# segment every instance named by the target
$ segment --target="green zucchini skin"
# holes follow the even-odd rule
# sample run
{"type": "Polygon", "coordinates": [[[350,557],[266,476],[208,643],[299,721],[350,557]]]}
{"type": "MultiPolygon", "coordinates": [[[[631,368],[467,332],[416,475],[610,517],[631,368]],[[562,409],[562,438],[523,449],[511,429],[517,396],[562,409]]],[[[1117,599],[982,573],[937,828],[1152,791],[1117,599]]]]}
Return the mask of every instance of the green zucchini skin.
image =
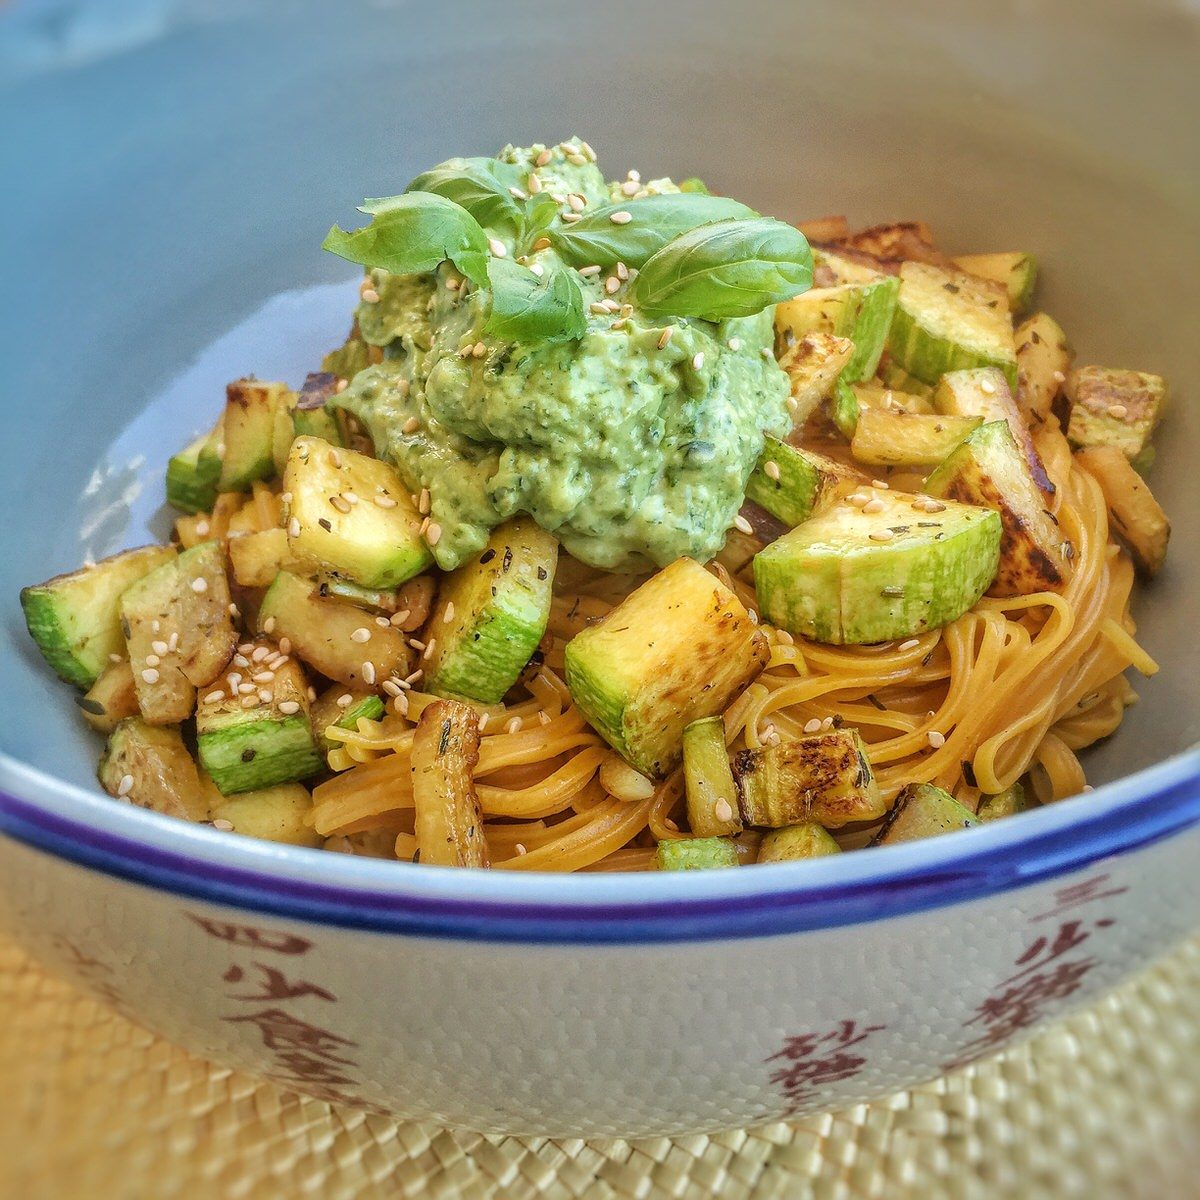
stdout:
{"type": "Polygon", "coordinates": [[[869,844],[871,847],[897,844],[919,840],[977,826],[981,822],[974,814],[946,791],[930,784],[908,786],[901,792],[883,824],[869,844]]]}
{"type": "Polygon", "coordinates": [[[770,831],[764,838],[759,851],[757,862],[762,864],[803,860],[841,853],[839,845],[824,827],[816,823],[809,822],[788,826],[770,831]]]}
{"type": "Polygon", "coordinates": [[[828,497],[846,472],[828,459],[768,435],[765,440],[763,454],[747,482],[746,498],[758,504],[786,525],[795,526],[808,519],[828,497]],[[775,463],[775,472],[769,475],[766,468],[768,463],[775,463]]]}
{"type": "Polygon", "coordinates": [[[740,861],[736,847],[730,839],[720,837],[671,840],[659,842],[656,852],[656,863],[659,870],[674,871],[718,869],[738,866],[740,861]]]}
{"type": "Polygon", "coordinates": [[[198,438],[169,460],[166,473],[166,494],[168,503],[181,512],[191,514],[210,511],[216,500],[222,467],[219,448],[221,434],[219,428],[198,438]]]}

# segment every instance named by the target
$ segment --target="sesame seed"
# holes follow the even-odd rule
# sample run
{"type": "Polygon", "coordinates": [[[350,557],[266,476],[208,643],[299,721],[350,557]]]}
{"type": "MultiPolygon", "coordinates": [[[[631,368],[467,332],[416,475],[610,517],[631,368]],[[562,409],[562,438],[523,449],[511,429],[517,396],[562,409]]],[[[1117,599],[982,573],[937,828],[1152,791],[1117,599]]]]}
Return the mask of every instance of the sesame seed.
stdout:
{"type": "Polygon", "coordinates": [[[443,617],[443,621],[447,623],[453,620],[455,612],[455,606],[452,600],[446,606],[443,617]]]}
{"type": "Polygon", "coordinates": [[[377,495],[373,497],[373,502],[379,507],[386,509],[397,507],[397,501],[392,497],[384,495],[377,495]]]}
{"type": "Polygon", "coordinates": [[[740,350],[743,344],[740,338],[735,337],[730,339],[727,344],[729,349],[735,352],[740,350]]]}
{"type": "Polygon", "coordinates": [[[535,174],[531,172],[526,181],[529,194],[537,194],[541,192],[542,188],[542,184],[540,178],[535,174]]]}
{"type": "Polygon", "coordinates": [[[986,394],[993,394],[996,390],[993,382],[989,379],[980,380],[980,391],[986,394]]]}
{"type": "Polygon", "coordinates": [[[375,619],[376,626],[386,629],[390,628],[389,622],[387,618],[382,616],[377,616],[375,619]]]}
{"type": "Polygon", "coordinates": [[[257,663],[268,657],[272,652],[268,646],[258,646],[253,651],[250,658],[257,663]]]}
{"type": "Polygon", "coordinates": [[[692,359],[692,365],[695,370],[699,371],[703,367],[704,361],[704,352],[697,352],[692,359]]]}
{"type": "Polygon", "coordinates": [[[666,828],[678,832],[678,824],[669,818],[664,818],[663,823],[666,828]]]}
{"type": "Polygon", "coordinates": [[[346,490],[341,493],[343,499],[352,506],[358,504],[360,500],[356,493],[350,490],[346,490]]]}
{"type": "Polygon", "coordinates": [[[240,695],[249,695],[254,694],[257,690],[256,686],[253,683],[247,682],[239,685],[237,690],[240,695]]]}
{"type": "Polygon", "coordinates": [[[540,278],[544,277],[545,269],[541,263],[534,263],[529,266],[529,270],[536,276],[540,278]]]}
{"type": "Polygon", "coordinates": [[[919,646],[919,640],[914,637],[903,642],[898,646],[898,650],[902,652],[906,652],[919,646]]]}
{"type": "Polygon", "coordinates": [[[237,672],[230,672],[227,677],[227,682],[231,693],[236,691],[242,679],[242,675],[237,672]]]}
{"type": "Polygon", "coordinates": [[[111,652],[108,657],[109,661],[110,662],[115,664],[124,661],[121,655],[115,652],[111,652]]]}
{"type": "Polygon", "coordinates": [[[228,612],[232,619],[236,619],[240,618],[240,611],[236,603],[231,602],[228,606],[228,612]]]}
{"type": "Polygon", "coordinates": [[[865,513],[877,513],[882,511],[886,508],[884,502],[876,498],[872,498],[862,505],[862,511],[865,513]]]}
{"type": "Polygon", "coordinates": [[[141,677],[146,684],[152,685],[158,682],[160,678],[159,672],[153,668],[148,668],[141,671],[141,677]]]}
{"type": "Polygon", "coordinates": [[[417,417],[413,416],[407,419],[402,427],[403,434],[411,434],[417,431],[420,427],[420,422],[417,417]]]}
{"type": "Polygon", "coordinates": [[[1107,414],[1112,417],[1119,419],[1126,417],[1128,414],[1128,409],[1125,405],[1119,404],[1108,405],[1107,414]]]}
{"type": "Polygon", "coordinates": [[[946,740],[945,735],[938,731],[933,730],[928,732],[927,739],[930,746],[935,749],[941,748],[945,743],[946,740]]]}
{"type": "Polygon", "coordinates": [[[758,625],[760,619],[758,613],[753,609],[747,609],[747,615],[752,625],[758,625]]]}
{"type": "Polygon", "coordinates": [[[821,728],[822,722],[820,718],[812,718],[804,725],[803,730],[806,734],[810,734],[818,732],[821,728]]]}
{"type": "Polygon", "coordinates": [[[259,689],[257,693],[258,699],[264,704],[270,704],[273,699],[273,695],[272,691],[264,688],[265,689],[259,689]]]}
{"type": "Polygon", "coordinates": [[[527,193],[521,189],[515,186],[510,186],[509,190],[511,195],[518,200],[524,200],[528,198],[527,193]]]}
{"type": "Polygon", "coordinates": [[[402,691],[394,696],[392,703],[393,710],[399,715],[403,716],[407,716],[409,711],[409,699],[402,691]]]}
{"type": "Polygon", "coordinates": [[[846,497],[847,503],[855,507],[862,508],[871,501],[871,497],[863,493],[856,492],[851,494],[846,497]]]}
{"type": "Polygon", "coordinates": [[[549,713],[544,710],[538,710],[538,719],[540,724],[544,726],[549,725],[552,719],[549,713]]]}
{"type": "Polygon", "coordinates": [[[536,240],[531,249],[534,252],[549,248],[552,244],[551,240],[547,237],[543,236],[536,240]]]}
{"type": "Polygon", "coordinates": [[[349,385],[349,379],[343,378],[338,380],[334,390],[338,393],[344,392],[349,385]]]}
{"type": "Polygon", "coordinates": [[[479,359],[485,357],[487,353],[487,347],[485,343],[479,340],[474,346],[472,350],[472,354],[474,358],[479,359]]]}
{"type": "Polygon", "coordinates": [[[771,347],[767,346],[760,347],[760,353],[763,358],[769,360],[774,358],[774,353],[771,347]]]}
{"type": "Polygon", "coordinates": [[[575,153],[567,155],[568,162],[576,166],[582,166],[588,164],[588,159],[582,154],[575,153]]]}
{"type": "Polygon", "coordinates": [[[214,829],[223,832],[234,832],[235,826],[228,819],[222,818],[217,818],[212,823],[214,829]]]}
{"type": "Polygon", "coordinates": [[[774,481],[780,481],[781,473],[778,463],[772,460],[768,460],[763,467],[764,474],[770,479],[774,481]]]}
{"type": "Polygon", "coordinates": [[[488,247],[490,252],[497,258],[505,258],[508,252],[505,243],[497,238],[492,237],[488,241],[488,247]]]}
{"type": "Polygon", "coordinates": [[[610,295],[615,293],[621,287],[621,282],[617,276],[611,275],[605,281],[604,287],[606,293],[610,295]]]}
{"type": "Polygon", "coordinates": [[[369,685],[374,685],[376,681],[376,670],[374,664],[368,660],[362,663],[361,668],[362,677],[365,683],[369,685]]]}
{"type": "Polygon", "coordinates": [[[275,674],[273,670],[268,669],[256,673],[251,677],[253,681],[260,684],[264,684],[272,682],[275,678],[275,674]]]}
{"type": "Polygon", "coordinates": [[[366,288],[361,293],[361,297],[364,302],[370,304],[378,303],[380,299],[379,293],[374,288],[366,288]]]}
{"type": "Polygon", "coordinates": [[[522,727],[522,719],[518,716],[514,716],[505,723],[505,732],[508,734],[514,734],[520,731],[522,727]]]}
{"type": "Polygon", "coordinates": [[[436,644],[436,638],[430,638],[428,643],[422,655],[423,660],[428,660],[433,656],[436,644]]]}
{"type": "Polygon", "coordinates": [[[327,460],[331,466],[336,469],[340,469],[342,465],[342,459],[336,448],[331,448],[328,453],[327,460]]]}
{"type": "Polygon", "coordinates": [[[160,665],[161,661],[160,657],[156,654],[152,653],[145,656],[145,661],[146,665],[153,667],[160,665]]]}
{"type": "Polygon", "coordinates": [[[357,643],[365,643],[370,639],[371,635],[370,630],[365,627],[358,627],[350,635],[351,640],[357,643]]]}
{"type": "Polygon", "coordinates": [[[409,618],[411,610],[403,610],[393,613],[389,618],[389,623],[393,626],[398,626],[403,624],[409,618]]]}
{"type": "Polygon", "coordinates": [[[834,722],[834,718],[831,716],[826,716],[821,723],[822,729],[827,731],[833,728],[834,722]]]}
{"type": "Polygon", "coordinates": [[[276,619],[272,616],[270,616],[264,620],[262,625],[263,631],[269,635],[273,632],[276,626],[276,619]]]}
{"type": "Polygon", "coordinates": [[[343,709],[349,707],[353,702],[353,696],[349,693],[345,693],[340,695],[335,702],[336,706],[343,709]]]}
{"type": "Polygon", "coordinates": [[[161,622],[157,619],[153,619],[151,623],[151,628],[153,633],[158,633],[161,629],[161,622]]]}
{"type": "Polygon", "coordinates": [[[417,504],[418,512],[422,515],[428,515],[431,509],[431,496],[428,488],[422,488],[417,499],[417,504]]]}
{"type": "Polygon", "coordinates": [[[403,681],[411,686],[420,680],[424,673],[423,669],[419,668],[411,672],[403,681]]]}
{"type": "Polygon", "coordinates": [[[278,643],[278,649],[280,654],[285,656],[291,653],[292,643],[288,637],[284,636],[279,638],[278,643]]]}
{"type": "Polygon", "coordinates": [[[624,182],[621,186],[622,193],[627,197],[634,197],[640,189],[640,185],[638,181],[630,179],[624,182]]]}
{"type": "Polygon", "coordinates": [[[753,534],[753,527],[749,521],[740,514],[735,516],[733,523],[734,527],[744,534],[753,534]]]}
{"type": "Polygon", "coordinates": [[[317,698],[317,694],[315,688],[310,685],[306,690],[307,697],[310,702],[315,702],[317,698]]]}
{"type": "Polygon", "coordinates": [[[298,712],[300,708],[299,702],[294,700],[287,700],[280,703],[278,707],[280,712],[285,715],[292,715],[298,712]]]}
{"type": "Polygon", "coordinates": [[[430,546],[435,546],[442,536],[442,529],[440,524],[432,521],[429,525],[425,535],[427,541],[430,546]]]}
{"type": "Polygon", "coordinates": [[[299,537],[301,532],[301,526],[298,518],[292,517],[289,521],[287,530],[288,536],[294,539],[299,537]]]}
{"type": "Polygon", "coordinates": [[[602,269],[600,265],[596,264],[591,264],[578,269],[578,274],[583,277],[588,277],[600,274],[602,269]]]}
{"type": "Polygon", "coordinates": [[[616,273],[618,278],[622,281],[627,281],[630,277],[630,273],[628,268],[624,262],[618,261],[616,265],[616,273]]]}
{"type": "Polygon", "coordinates": [[[1066,375],[1060,370],[1055,370],[1052,375],[1054,382],[1061,385],[1066,381],[1066,375]]]}
{"type": "Polygon", "coordinates": [[[217,689],[209,692],[203,697],[204,703],[211,704],[219,702],[224,698],[225,694],[222,690],[217,689]]]}
{"type": "Polygon", "coordinates": [[[776,629],[775,632],[776,640],[780,643],[787,645],[795,644],[793,636],[788,630],[776,629]]]}
{"type": "Polygon", "coordinates": [[[869,539],[879,542],[887,542],[893,540],[894,534],[891,529],[872,530],[869,535],[869,539]]]}
{"type": "Polygon", "coordinates": [[[523,856],[527,854],[527,849],[523,843],[515,843],[515,851],[518,856],[523,856]]]}
{"type": "Polygon", "coordinates": [[[249,709],[258,706],[258,699],[256,695],[252,694],[241,695],[240,704],[243,709],[249,709]]]}
{"type": "Polygon", "coordinates": [[[409,642],[410,647],[419,651],[424,651],[426,643],[419,639],[410,637],[409,642]]]}
{"type": "Polygon", "coordinates": [[[179,641],[179,635],[178,631],[173,631],[170,636],[167,643],[167,653],[173,653],[177,650],[179,641]]]}
{"type": "Polygon", "coordinates": [[[198,536],[203,537],[209,533],[210,529],[210,523],[206,520],[201,520],[196,523],[195,531],[198,536]]]}
{"type": "Polygon", "coordinates": [[[400,694],[402,690],[399,684],[393,679],[383,680],[381,686],[383,691],[393,697],[400,694]]]}
{"type": "Polygon", "coordinates": [[[122,797],[128,794],[132,790],[135,781],[133,775],[129,774],[124,774],[119,782],[117,790],[117,795],[122,797]]]}
{"type": "Polygon", "coordinates": [[[549,163],[552,159],[553,153],[551,149],[547,148],[540,152],[535,161],[535,167],[543,167],[549,163]]]}
{"type": "Polygon", "coordinates": [[[561,220],[565,223],[571,224],[580,220],[581,218],[581,214],[570,212],[565,212],[561,214],[561,220]]]}
{"type": "Polygon", "coordinates": [[[490,720],[490,713],[486,712],[481,713],[478,720],[478,729],[481,734],[484,731],[490,720]]]}
{"type": "Polygon", "coordinates": [[[885,481],[878,479],[873,479],[871,484],[875,487],[884,490],[889,490],[890,485],[885,481]]]}
{"type": "Polygon", "coordinates": [[[582,213],[587,203],[586,199],[583,195],[576,193],[568,195],[568,204],[572,211],[578,213],[582,213]]]}
{"type": "Polygon", "coordinates": [[[794,415],[799,411],[799,401],[793,396],[788,395],[786,403],[790,413],[794,415]]]}
{"type": "Polygon", "coordinates": [[[342,514],[348,514],[351,510],[351,505],[340,495],[336,495],[329,498],[329,504],[342,514]]]}
{"type": "Polygon", "coordinates": [[[615,224],[620,225],[628,224],[632,219],[632,214],[625,210],[621,210],[610,214],[610,221],[615,224]]]}

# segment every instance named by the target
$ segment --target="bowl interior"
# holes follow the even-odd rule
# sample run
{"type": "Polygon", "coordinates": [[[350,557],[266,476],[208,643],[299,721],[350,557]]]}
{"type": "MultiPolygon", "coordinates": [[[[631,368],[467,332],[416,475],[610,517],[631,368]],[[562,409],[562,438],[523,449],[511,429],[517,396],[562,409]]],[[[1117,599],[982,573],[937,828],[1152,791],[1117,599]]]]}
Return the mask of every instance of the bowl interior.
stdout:
{"type": "Polygon", "coordinates": [[[923,217],[950,251],[1022,249],[1036,253],[1045,272],[1039,302],[1062,321],[1083,360],[1165,373],[1179,395],[1163,426],[1151,484],[1174,521],[1173,552],[1163,576],[1138,597],[1139,637],[1164,667],[1115,738],[1088,753],[1089,774],[1104,782],[1190,747],[1200,736],[1200,641],[1194,635],[1200,514],[1194,460],[1200,449],[1200,411],[1188,394],[1197,306],[1197,142],[1181,137],[1177,114],[1195,103],[1196,20],[1181,13],[1030,13],[1024,4],[990,6],[989,14],[906,9],[902,29],[892,25],[892,6],[697,2],[585,5],[453,3],[344,3],[122,6],[18,6],[0,21],[0,136],[8,166],[0,207],[10,238],[0,316],[9,428],[0,446],[0,484],[6,515],[0,588],[6,685],[0,693],[0,750],[78,784],[92,782],[98,745],[77,720],[69,690],[52,680],[26,637],[15,597],[20,586],[168,531],[161,481],[167,456],[215,417],[225,381],[245,372],[297,382],[344,333],[353,296],[352,270],[318,249],[330,223],[351,221],[359,198],[399,190],[416,171],[453,153],[489,153],[505,143],[586,136],[610,173],[695,175],[769,213],[797,219],[844,211],[855,223],[923,217]]]}

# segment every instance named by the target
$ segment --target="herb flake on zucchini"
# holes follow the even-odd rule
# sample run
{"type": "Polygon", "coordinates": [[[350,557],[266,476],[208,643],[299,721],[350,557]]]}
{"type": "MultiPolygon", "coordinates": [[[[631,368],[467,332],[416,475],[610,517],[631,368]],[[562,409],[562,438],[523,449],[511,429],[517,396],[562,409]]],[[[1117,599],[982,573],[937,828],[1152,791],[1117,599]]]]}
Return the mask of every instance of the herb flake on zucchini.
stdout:
{"type": "Polygon", "coordinates": [[[910,785],[902,790],[882,826],[869,843],[872,847],[920,840],[975,826],[981,823],[975,815],[946,791],[931,784],[910,785]]]}
{"type": "Polygon", "coordinates": [[[1113,445],[1132,461],[1146,451],[1167,399],[1167,384],[1162,377],[1154,374],[1089,365],[1074,369],[1066,376],[1065,391],[1071,406],[1067,432],[1068,439],[1076,446],[1113,445]]]}
{"type": "Polygon", "coordinates": [[[194,760],[184,744],[178,726],[155,726],[135,716],[120,722],[112,732],[98,770],[100,783],[110,795],[163,814],[193,821],[207,821],[210,811],[210,795],[203,785],[194,760]]]}

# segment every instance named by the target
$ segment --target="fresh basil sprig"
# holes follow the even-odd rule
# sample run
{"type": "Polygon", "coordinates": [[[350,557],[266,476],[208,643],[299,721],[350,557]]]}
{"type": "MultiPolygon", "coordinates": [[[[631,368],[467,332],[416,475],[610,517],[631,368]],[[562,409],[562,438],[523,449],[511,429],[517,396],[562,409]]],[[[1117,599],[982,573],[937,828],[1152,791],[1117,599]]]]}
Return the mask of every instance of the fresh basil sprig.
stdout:
{"type": "Polygon", "coordinates": [[[547,269],[543,277],[509,259],[492,257],[487,264],[492,297],[491,313],[486,324],[487,332],[501,338],[523,343],[540,342],[544,344],[580,338],[586,330],[583,291],[576,272],[562,267],[547,269]]]}
{"type": "Polygon", "coordinates": [[[485,231],[471,214],[452,200],[430,193],[414,192],[397,196],[366,200],[359,210],[372,216],[371,223],[360,229],[347,232],[333,225],[322,244],[323,248],[349,261],[399,274],[431,273],[443,262],[450,261],[477,286],[487,286],[488,239],[485,231]]]}
{"type": "Polygon", "coordinates": [[[723,220],[695,228],[671,240],[644,263],[632,287],[632,301],[651,317],[680,316],[715,320],[753,315],[770,304],[782,302],[810,288],[812,280],[812,255],[805,236],[796,228],[774,219],[758,217],[750,220],[723,220]]]}
{"type": "Polygon", "coordinates": [[[554,227],[549,235],[556,250],[569,265],[577,267],[593,264],[605,266],[621,261],[631,268],[638,268],[674,238],[687,231],[713,222],[735,218],[754,218],[757,214],[747,206],[729,198],[693,193],[680,193],[647,196],[586,211],[579,221],[554,227]],[[622,213],[629,213],[629,221],[619,221],[622,213]]]}
{"type": "Polygon", "coordinates": [[[521,227],[524,216],[522,205],[511,189],[522,191],[527,173],[517,166],[494,158],[473,157],[469,158],[452,158],[417,176],[405,189],[406,193],[423,192],[440,195],[456,203],[468,211],[483,228],[513,235],[521,227]]]}

